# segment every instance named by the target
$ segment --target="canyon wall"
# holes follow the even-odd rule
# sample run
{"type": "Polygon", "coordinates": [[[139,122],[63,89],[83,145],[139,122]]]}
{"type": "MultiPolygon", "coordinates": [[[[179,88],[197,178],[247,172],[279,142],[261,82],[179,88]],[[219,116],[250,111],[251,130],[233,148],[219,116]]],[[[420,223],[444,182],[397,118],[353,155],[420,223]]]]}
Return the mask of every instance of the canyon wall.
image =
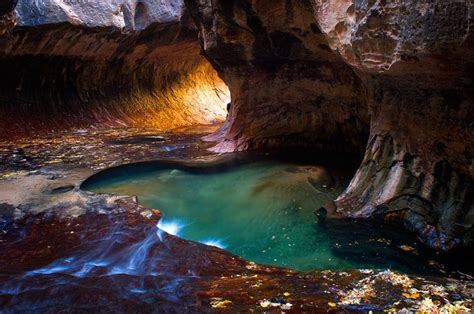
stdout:
{"type": "Polygon", "coordinates": [[[463,244],[472,246],[474,217],[473,196],[473,134],[474,98],[472,76],[473,71],[472,6],[470,1],[390,1],[310,0],[245,1],[185,0],[186,4],[198,26],[203,52],[227,83],[232,95],[232,111],[223,128],[211,138],[218,141],[215,150],[219,152],[261,148],[288,147],[295,144],[311,146],[327,151],[358,152],[365,149],[364,160],[347,190],[327,209],[334,215],[357,217],[381,216],[387,219],[399,218],[429,246],[442,250],[448,250],[463,244]]]}
{"type": "Polygon", "coordinates": [[[2,115],[0,126],[2,137],[31,133],[32,131],[96,125],[152,127],[165,129],[198,124],[210,124],[224,120],[227,114],[226,106],[229,101],[228,89],[211,66],[200,54],[194,24],[185,16],[182,5],[175,1],[146,2],[136,1],[47,1],[35,2],[19,0],[14,11],[3,15],[15,17],[16,26],[7,28],[8,23],[3,23],[5,32],[0,41],[0,66],[2,73],[0,80],[0,111],[2,115]]]}
{"type": "Polygon", "coordinates": [[[348,189],[336,202],[341,211],[349,212],[351,216],[368,216],[378,212],[385,214],[399,211],[407,228],[416,232],[430,246],[447,250],[464,242],[472,244],[474,213],[473,185],[474,111],[474,87],[472,77],[474,63],[471,1],[406,1],[402,3],[387,1],[341,1],[333,2],[313,1],[316,19],[320,21],[333,49],[358,71],[369,90],[368,106],[371,117],[371,134],[363,163],[348,189]],[[332,12],[339,12],[342,7],[347,8],[345,18],[327,23],[332,12]]]}
{"type": "Polygon", "coordinates": [[[1,135],[16,134],[26,129],[73,126],[90,123],[165,128],[224,120],[229,87],[232,98],[229,114],[221,129],[205,139],[216,142],[214,152],[266,149],[290,150],[295,147],[334,153],[351,153],[365,157],[346,191],[326,209],[332,216],[381,217],[386,220],[398,219],[428,245],[439,250],[448,250],[473,243],[474,204],[473,127],[474,115],[472,74],[474,70],[472,2],[467,0],[452,1],[312,0],[208,0],[158,1],[115,0],[82,2],[53,0],[34,2],[21,0],[0,7],[0,67],[3,71],[0,80],[1,135]]]}
{"type": "Polygon", "coordinates": [[[232,100],[230,115],[219,134],[210,138],[220,140],[215,150],[221,152],[240,150],[299,146],[327,150],[363,153],[367,138],[369,121],[365,100],[367,91],[353,70],[336,54],[332,52],[314,17],[308,1],[255,1],[251,3],[246,1],[185,1],[200,30],[201,45],[204,53],[223,78],[231,90],[232,100]]]}

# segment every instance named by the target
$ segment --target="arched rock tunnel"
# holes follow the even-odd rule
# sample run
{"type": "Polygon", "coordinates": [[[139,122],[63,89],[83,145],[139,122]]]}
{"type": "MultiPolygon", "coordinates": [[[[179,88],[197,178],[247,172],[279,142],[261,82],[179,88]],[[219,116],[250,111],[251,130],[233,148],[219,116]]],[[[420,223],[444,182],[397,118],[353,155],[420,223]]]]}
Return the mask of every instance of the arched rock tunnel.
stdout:
{"type": "Polygon", "coordinates": [[[19,0],[16,11],[4,12],[0,25],[0,66],[2,70],[0,81],[1,135],[10,136],[42,129],[101,124],[170,128],[223,121],[227,114],[228,88],[232,97],[229,115],[220,130],[205,139],[216,141],[213,150],[218,152],[263,149],[315,148],[322,151],[355,153],[365,157],[349,187],[328,209],[335,215],[361,217],[398,215],[408,229],[416,233],[427,245],[442,251],[473,243],[473,146],[472,127],[474,90],[471,75],[474,63],[471,8],[469,1],[407,1],[404,5],[391,2],[342,0],[331,2],[314,0],[268,1],[185,0],[160,2],[136,1],[101,2],[88,11],[75,4],[58,4],[48,17],[41,16],[41,4],[33,5],[19,0]]]}
{"type": "MultiPolygon", "coordinates": [[[[153,127],[160,129],[170,129],[185,126],[223,122],[227,114],[226,107],[230,99],[228,89],[207,60],[201,56],[195,33],[189,23],[174,21],[161,24],[148,22],[146,29],[125,31],[112,26],[90,27],[62,22],[58,24],[18,25],[8,33],[8,40],[1,42],[0,66],[3,72],[0,81],[0,93],[2,118],[1,125],[1,136],[6,137],[31,134],[35,132],[93,125],[153,127]]],[[[22,12],[20,7],[16,12],[22,12]]]]}

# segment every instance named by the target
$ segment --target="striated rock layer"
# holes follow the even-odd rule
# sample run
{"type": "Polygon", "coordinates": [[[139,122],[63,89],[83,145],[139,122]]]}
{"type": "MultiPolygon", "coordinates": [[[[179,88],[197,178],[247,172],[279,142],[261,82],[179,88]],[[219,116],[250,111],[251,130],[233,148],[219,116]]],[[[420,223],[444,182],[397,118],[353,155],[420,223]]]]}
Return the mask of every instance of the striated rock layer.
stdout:
{"type": "Polygon", "coordinates": [[[471,1],[300,0],[200,0],[158,1],[111,0],[95,2],[19,0],[14,13],[15,1],[1,8],[0,66],[2,70],[0,82],[1,135],[16,134],[26,129],[63,127],[94,123],[165,128],[224,120],[228,85],[232,98],[229,115],[221,129],[206,139],[218,142],[212,150],[220,152],[260,149],[290,149],[295,147],[356,154],[365,158],[347,190],[326,209],[334,216],[367,217],[380,216],[386,219],[398,219],[428,245],[439,250],[448,250],[473,243],[474,201],[473,135],[474,93],[472,78],[474,63],[471,1]]]}
{"type": "Polygon", "coordinates": [[[226,82],[232,92],[232,106],[229,118],[221,131],[221,141],[216,147],[216,151],[224,151],[295,146],[304,146],[341,151],[362,153],[366,143],[369,124],[369,118],[365,102],[366,89],[353,70],[336,54],[331,51],[313,16],[309,2],[301,1],[258,1],[254,2],[236,1],[232,4],[224,1],[185,1],[199,26],[203,51],[226,82]]]}
{"type": "Polygon", "coordinates": [[[399,211],[407,228],[418,233],[423,240],[432,247],[447,250],[462,243],[472,243],[474,215],[473,182],[474,170],[472,166],[474,147],[473,127],[474,115],[474,89],[472,74],[474,63],[471,1],[407,1],[403,3],[388,1],[312,1],[316,18],[322,26],[332,47],[350,64],[355,68],[368,90],[368,106],[371,117],[371,127],[369,141],[363,162],[347,191],[336,200],[339,210],[353,216],[368,216],[379,212],[383,214],[399,211]],[[331,12],[338,12],[343,7],[348,7],[345,16],[336,23],[327,23],[331,12]]]}
{"type": "Polygon", "coordinates": [[[110,125],[170,128],[199,124],[210,124],[225,120],[228,89],[208,62],[200,55],[194,27],[183,14],[182,7],[175,5],[124,1],[84,2],[45,1],[41,2],[19,1],[16,8],[16,27],[9,29],[0,42],[0,67],[2,71],[0,82],[0,111],[5,116],[0,123],[1,136],[8,136],[39,129],[59,129],[67,127],[103,123],[110,125]]]}
{"type": "Polygon", "coordinates": [[[326,1],[320,0],[258,1],[185,0],[199,28],[202,51],[218,71],[230,88],[232,99],[231,113],[222,130],[211,139],[218,140],[216,152],[261,148],[287,147],[294,144],[312,146],[322,150],[358,152],[365,150],[364,160],[347,190],[329,208],[336,214],[354,217],[382,216],[388,218],[401,218],[407,228],[417,233],[425,243],[437,249],[448,250],[462,244],[471,245],[473,240],[474,207],[473,202],[473,119],[474,115],[472,73],[474,63],[471,8],[471,1],[407,1],[403,3],[392,1],[326,1]]]}

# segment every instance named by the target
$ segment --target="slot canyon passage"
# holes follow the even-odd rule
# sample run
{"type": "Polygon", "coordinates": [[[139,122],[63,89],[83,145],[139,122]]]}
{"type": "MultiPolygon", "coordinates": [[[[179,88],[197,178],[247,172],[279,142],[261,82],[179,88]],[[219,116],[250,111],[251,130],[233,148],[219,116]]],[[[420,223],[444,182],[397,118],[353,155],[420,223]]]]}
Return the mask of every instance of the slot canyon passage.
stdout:
{"type": "Polygon", "coordinates": [[[474,290],[474,164],[474,33],[472,0],[86,0],[0,0],[0,313],[33,312],[382,312],[471,313],[474,290]]]}

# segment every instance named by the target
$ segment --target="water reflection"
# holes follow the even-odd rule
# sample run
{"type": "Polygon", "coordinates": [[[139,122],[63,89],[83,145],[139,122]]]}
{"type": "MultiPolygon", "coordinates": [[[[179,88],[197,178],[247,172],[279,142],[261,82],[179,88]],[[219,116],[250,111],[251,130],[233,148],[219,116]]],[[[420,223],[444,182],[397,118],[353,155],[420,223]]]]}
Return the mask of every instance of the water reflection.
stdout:
{"type": "MultiPolygon", "coordinates": [[[[433,272],[430,261],[418,255],[399,249],[416,245],[412,238],[397,234],[384,235],[382,228],[359,221],[343,220],[327,223],[315,214],[317,209],[334,199],[343,191],[351,176],[351,172],[333,165],[307,164],[273,160],[258,160],[249,162],[217,164],[211,167],[188,166],[176,164],[149,164],[135,165],[100,174],[85,184],[85,188],[97,192],[138,195],[141,203],[148,207],[160,209],[165,216],[157,227],[167,232],[190,240],[225,249],[254,262],[287,267],[298,270],[367,268],[390,269],[420,273],[433,272]],[[391,242],[390,238],[399,239],[391,242]]],[[[398,226],[388,230],[400,230],[398,226]]]]}

